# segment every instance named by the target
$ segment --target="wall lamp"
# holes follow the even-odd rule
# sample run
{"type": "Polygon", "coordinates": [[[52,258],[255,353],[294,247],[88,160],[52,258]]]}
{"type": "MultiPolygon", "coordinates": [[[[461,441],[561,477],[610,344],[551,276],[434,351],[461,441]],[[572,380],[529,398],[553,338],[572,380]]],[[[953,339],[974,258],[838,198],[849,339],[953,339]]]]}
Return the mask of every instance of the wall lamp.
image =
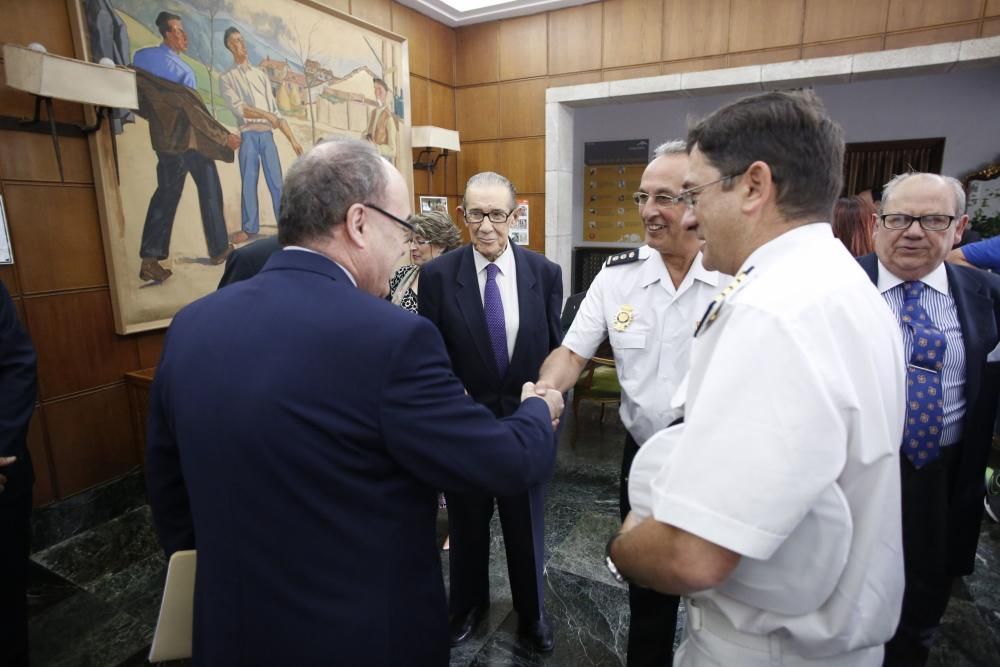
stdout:
{"type": "Polygon", "coordinates": [[[0,129],[6,130],[50,133],[62,181],[64,177],[58,136],[83,137],[101,128],[104,115],[112,108],[138,109],[138,102],[135,74],[132,70],[116,67],[110,60],[96,64],[47,53],[41,44],[32,44],[29,48],[6,43],[3,47],[4,68],[7,86],[30,93],[35,96],[34,118],[20,119],[0,115],[0,129]],[[94,105],[97,122],[89,126],[58,122],[54,119],[53,98],[94,105]],[[41,121],[41,107],[44,102],[48,119],[47,125],[41,121]]]}
{"type": "Polygon", "coordinates": [[[431,184],[431,178],[439,161],[444,157],[445,163],[445,169],[447,174],[447,158],[450,151],[460,151],[459,132],[434,126],[416,126],[411,128],[411,145],[420,150],[412,165],[415,170],[426,170],[428,174],[428,189],[431,184]]]}

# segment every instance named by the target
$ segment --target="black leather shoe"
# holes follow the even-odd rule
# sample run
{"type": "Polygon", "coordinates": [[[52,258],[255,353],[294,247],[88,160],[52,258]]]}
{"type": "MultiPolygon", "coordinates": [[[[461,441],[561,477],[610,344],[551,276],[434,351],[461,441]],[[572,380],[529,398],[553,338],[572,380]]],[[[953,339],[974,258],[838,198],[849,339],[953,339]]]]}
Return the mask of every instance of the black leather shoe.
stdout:
{"type": "Polygon", "coordinates": [[[450,632],[450,640],[451,646],[456,646],[467,640],[474,632],[486,616],[490,605],[488,604],[475,606],[465,612],[465,613],[452,615],[449,622],[450,632]]]}
{"type": "Polygon", "coordinates": [[[546,616],[544,615],[530,623],[524,622],[519,622],[519,634],[530,642],[533,648],[538,652],[547,653],[551,652],[554,648],[554,636],[553,631],[546,616]]]}

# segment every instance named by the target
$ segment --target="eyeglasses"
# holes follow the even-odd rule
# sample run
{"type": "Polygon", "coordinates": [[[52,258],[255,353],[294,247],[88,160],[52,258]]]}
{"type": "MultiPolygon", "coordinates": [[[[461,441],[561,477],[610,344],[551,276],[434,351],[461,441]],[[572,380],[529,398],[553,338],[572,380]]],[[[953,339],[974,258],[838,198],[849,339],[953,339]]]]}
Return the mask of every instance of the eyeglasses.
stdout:
{"type": "Polygon", "coordinates": [[[398,217],[371,203],[362,203],[363,206],[373,209],[396,222],[405,228],[412,234],[415,230],[414,226],[409,222],[398,217]]]}
{"type": "Polygon", "coordinates": [[[636,192],[632,194],[632,198],[637,206],[642,207],[648,204],[651,198],[657,207],[664,208],[678,205],[684,203],[683,197],[664,194],[650,195],[644,192],[636,192]]]}
{"type": "Polygon", "coordinates": [[[908,230],[914,221],[918,222],[921,228],[927,231],[942,231],[948,228],[954,220],[956,216],[943,214],[929,214],[921,216],[915,216],[899,213],[890,213],[879,216],[885,228],[895,230],[908,230]]]}
{"type": "Polygon", "coordinates": [[[678,193],[677,198],[683,200],[687,207],[692,208],[697,205],[697,199],[693,196],[697,193],[711,186],[733,178],[742,174],[743,172],[736,173],[724,176],[714,181],[698,186],[693,187],[678,193]]]}
{"type": "Polygon", "coordinates": [[[464,210],[463,214],[467,222],[473,224],[481,224],[487,217],[492,224],[500,224],[505,223],[514,211],[505,211],[498,209],[494,209],[487,212],[477,209],[464,210]]]}
{"type": "Polygon", "coordinates": [[[415,238],[411,238],[406,241],[406,244],[413,244],[421,246],[425,246],[430,245],[430,241],[423,239],[415,238]]]}

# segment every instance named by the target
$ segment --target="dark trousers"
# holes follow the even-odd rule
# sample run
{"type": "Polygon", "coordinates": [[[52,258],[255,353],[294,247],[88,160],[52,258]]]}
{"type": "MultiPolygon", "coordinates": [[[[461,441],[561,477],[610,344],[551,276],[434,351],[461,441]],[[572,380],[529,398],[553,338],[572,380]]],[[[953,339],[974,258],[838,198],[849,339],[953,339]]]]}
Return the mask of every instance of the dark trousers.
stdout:
{"type": "Polygon", "coordinates": [[[148,206],[141,242],[140,255],[143,259],[165,259],[169,254],[170,241],[176,212],[184,187],[186,176],[190,173],[197,189],[202,221],[209,257],[218,257],[228,248],[228,237],[224,218],[222,189],[215,163],[195,150],[188,150],[181,154],[157,153],[158,162],[156,170],[157,186],[148,206]]]}
{"type": "Polygon", "coordinates": [[[30,664],[29,657],[27,610],[26,596],[28,561],[30,545],[30,521],[32,498],[29,492],[16,499],[4,499],[5,503],[0,505],[0,665],[7,667],[26,667],[30,664]]]}
{"type": "MultiPolygon", "coordinates": [[[[669,667],[673,661],[673,649],[679,602],[679,596],[662,594],[652,590],[629,584],[629,604],[631,616],[627,649],[627,667],[669,667]]],[[[638,445],[631,435],[626,434],[620,478],[620,513],[623,521],[631,508],[628,496],[628,476],[633,460],[639,449],[638,445]]]]}
{"type": "MultiPolygon", "coordinates": [[[[540,618],[544,610],[544,503],[545,487],[540,485],[523,494],[496,498],[504,540],[513,605],[522,622],[532,622],[540,618]]],[[[450,549],[449,558],[450,597],[449,610],[451,614],[463,614],[473,607],[489,603],[490,522],[494,509],[494,497],[475,494],[447,492],[450,549]]]]}
{"type": "Polygon", "coordinates": [[[917,470],[905,456],[900,456],[902,496],[902,516],[905,586],[900,623],[893,638],[886,644],[884,665],[894,667],[910,667],[926,665],[942,617],[947,607],[954,578],[949,569],[949,511],[961,443],[943,448],[938,459],[917,470]]]}

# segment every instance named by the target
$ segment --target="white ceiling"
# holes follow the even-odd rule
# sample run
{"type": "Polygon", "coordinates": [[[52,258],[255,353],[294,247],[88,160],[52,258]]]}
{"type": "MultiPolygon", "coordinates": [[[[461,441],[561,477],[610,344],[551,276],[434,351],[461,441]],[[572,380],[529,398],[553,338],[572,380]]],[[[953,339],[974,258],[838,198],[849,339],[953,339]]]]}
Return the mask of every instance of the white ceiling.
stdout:
{"type": "Polygon", "coordinates": [[[452,27],[457,27],[506,18],[535,14],[565,7],[587,4],[597,0],[397,0],[402,4],[407,6],[439,22],[452,27]]]}

